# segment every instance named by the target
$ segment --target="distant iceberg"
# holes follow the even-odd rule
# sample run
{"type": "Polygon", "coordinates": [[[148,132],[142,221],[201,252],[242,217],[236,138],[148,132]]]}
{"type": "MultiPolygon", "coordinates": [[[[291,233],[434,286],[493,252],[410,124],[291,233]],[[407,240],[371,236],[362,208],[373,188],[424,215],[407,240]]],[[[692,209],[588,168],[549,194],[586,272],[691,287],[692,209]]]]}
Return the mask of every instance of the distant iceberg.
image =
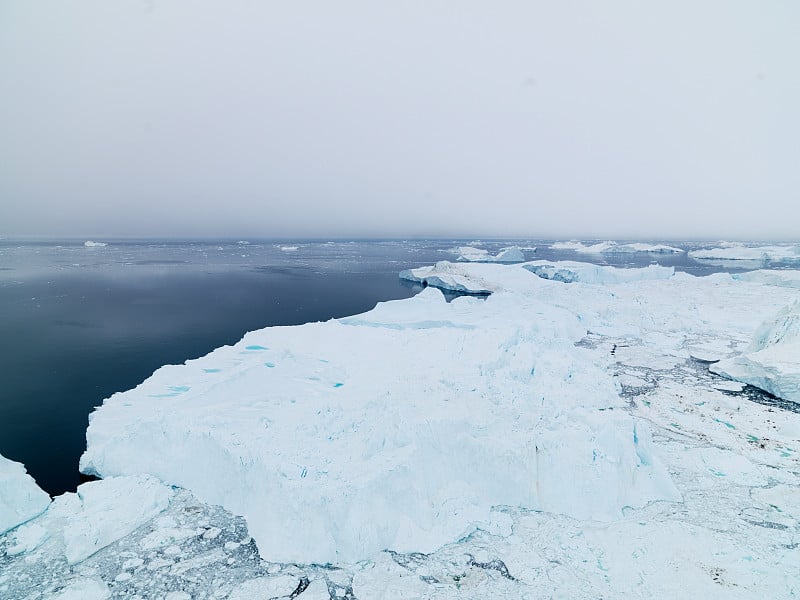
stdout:
{"type": "Polygon", "coordinates": [[[800,261],[800,245],[779,245],[751,247],[736,243],[723,243],[720,247],[709,249],[689,251],[688,255],[692,258],[702,260],[751,261],[800,261]]]}
{"type": "Polygon", "coordinates": [[[106,247],[108,243],[100,242],[96,242],[89,240],[84,242],[84,246],[87,247],[106,247]]]}
{"type": "Polygon", "coordinates": [[[550,245],[553,250],[569,250],[585,254],[618,253],[634,253],[638,252],[647,253],[672,254],[684,253],[683,249],[671,246],[661,244],[633,243],[620,244],[614,241],[606,241],[591,245],[586,245],[581,242],[575,240],[566,242],[556,242],[550,245]]]}
{"type": "MultiPolygon", "coordinates": [[[[517,246],[503,248],[495,255],[491,255],[487,250],[471,246],[462,246],[451,249],[450,252],[457,255],[457,260],[467,262],[489,262],[506,263],[521,262],[525,261],[525,257],[523,249],[517,246]]],[[[535,248],[528,248],[529,251],[535,251],[535,248]]]]}

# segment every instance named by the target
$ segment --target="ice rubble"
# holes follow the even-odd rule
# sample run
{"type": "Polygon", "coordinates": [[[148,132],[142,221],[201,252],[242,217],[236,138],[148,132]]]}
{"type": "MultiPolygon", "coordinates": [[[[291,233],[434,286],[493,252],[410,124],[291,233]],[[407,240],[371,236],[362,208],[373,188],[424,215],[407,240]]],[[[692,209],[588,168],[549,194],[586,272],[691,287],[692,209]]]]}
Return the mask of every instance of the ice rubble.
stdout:
{"type": "Polygon", "coordinates": [[[778,245],[751,247],[736,243],[723,243],[720,247],[708,249],[689,251],[689,256],[695,259],[708,260],[772,261],[776,262],[787,261],[800,261],[800,245],[778,245]]]}
{"type": "Polygon", "coordinates": [[[800,403],[800,300],[796,300],[793,304],[785,307],[773,318],[767,321],[760,326],[746,352],[740,355],[717,362],[709,367],[713,372],[762,389],[778,397],[800,403]]]}
{"type": "Polygon", "coordinates": [[[556,242],[551,244],[551,248],[557,250],[569,250],[586,254],[647,252],[651,253],[666,254],[679,254],[684,252],[683,249],[662,244],[636,243],[627,243],[623,244],[613,241],[600,242],[596,244],[586,245],[581,242],[573,240],[566,242],[556,242]]]}
{"type": "Polygon", "coordinates": [[[17,462],[12,461],[0,455],[0,534],[21,524],[35,517],[44,511],[50,503],[50,497],[38,487],[32,477],[28,475],[23,465],[17,462]]]}

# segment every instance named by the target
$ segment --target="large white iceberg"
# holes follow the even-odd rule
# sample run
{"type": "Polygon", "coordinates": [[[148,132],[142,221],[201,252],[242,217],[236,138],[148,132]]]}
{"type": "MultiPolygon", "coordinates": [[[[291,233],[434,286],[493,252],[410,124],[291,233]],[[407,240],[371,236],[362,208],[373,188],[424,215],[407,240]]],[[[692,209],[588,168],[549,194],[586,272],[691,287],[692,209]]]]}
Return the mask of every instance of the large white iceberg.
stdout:
{"type": "Polygon", "coordinates": [[[589,245],[583,244],[582,242],[574,240],[565,242],[556,242],[551,244],[551,248],[557,250],[569,250],[586,254],[593,254],[636,253],[678,254],[684,252],[682,248],[661,244],[653,244],[637,242],[620,244],[614,241],[607,241],[589,245]]]}
{"type": "Polygon", "coordinates": [[[713,364],[710,368],[713,372],[762,389],[778,397],[800,403],[800,300],[796,300],[793,304],[785,307],[773,318],[761,325],[757,331],[752,342],[745,353],[713,364]]]}
{"type": "Polygon", "coordinates": [[[626,414],[614,380],[606,374],[605,362],[574,346],[587,332],[576,314],[538,299],[536,291],[554,285],[520,268],[495,265],[460,265],[466,276],[487,277],[494,292],[486,302],[464,297],[448,304],[438,291],[429,289],[408,300],[385,303],[362,315],[296,327],[274,327],[247,334],[241,342],[180,366],[165,366],[133,391],[113,395],[91,417],[81,469],[103,477],[147,473],[245,516],[262,556],[284,561],[358,561],[386,548],[403,552],[430,552],[477,529],[505,531],[509,519],[492,507],[506,505],[562,513],[581,519],[612,520],[621,516],[623,509],[681,497],[651,449],[647,424],[626,414]]]}
{"type": "Polygon", "coordinates": [[[21,524],[35,517],[45,511],[50,503],[50,497],[38,487],[32,477],[28,475],[23,465],[17,462],[12,461],[0,455],[0,534],[21,524]]]}

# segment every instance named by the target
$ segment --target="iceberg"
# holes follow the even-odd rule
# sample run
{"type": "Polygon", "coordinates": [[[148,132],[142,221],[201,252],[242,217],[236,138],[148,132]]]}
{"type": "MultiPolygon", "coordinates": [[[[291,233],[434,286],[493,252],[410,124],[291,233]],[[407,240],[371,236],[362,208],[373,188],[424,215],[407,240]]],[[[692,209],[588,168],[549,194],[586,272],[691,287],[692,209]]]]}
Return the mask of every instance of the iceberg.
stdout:
{"type": "Polygon", "coordinates": [[[740,355],[720,361],[710,366],[711,371],[737,381],[748,384],[766,391],[775,396],[800,404],[800,300],[796,300],[793,304],[785,307],[774,318],[767,321],[760,326],[746,352],[740,355]]]}
{"type": "Polygon", "coordinates": [[[33,479],[22,464],[10,460],[0,455],[0,534],[28,521],[45,511],[50,503],[50,497],[38,487],[33,479]]]}
{"type": "Polygon", "coordinates": [[[84,246],[87,247],[106,247],[108,243],[100,242],[96,242],[89,240],[84,242],[84,246]]]}
{"type": "Polygon", "coordinates": [[[621,269],[607,266],[568,261],[551,262],[547,261],[532,261],[521,266],[541,278],[566,283],[581,282],[595,284],[604,284],[627,283],[646,280],[667,279],[671,278],[675,272],[674,268],[652,265],[642,268],[621,269]]]}
{"type": "MultiPolygon", "coordinates": [[[[457,261],[472,262],[487,262],[508,263],[521,262],[525,261],[524,249],[518,246],[514,246],[503,248],[495,255],[491,255],[487,250],[470,246],[462,246],[451,249],[450,252],[458,255],[457,261]]],[[[535,251],[535,248],[525,248],[530,251],[535,251]]]]}
{"type": "Polygon", "coordinates": [[[288,562],[357,562],[388,548],[400,552],[431,552],[478,529],[503,532],[508,526],[507,516],[494,510],[496,506],[518,506],[570,515],[574,518],[607,521],[621,517],[623,509],[682,498],[650,446],[648,425],[621,410],[626,404],[605,368],[605,358],[594,359],[575,345],[587,332],[576,314],[537,299],[536,288],[554,285],[512,265],[439,263],[436,276],[452,287],[494,291],[485,303],[464,297],[447,304],[440,293],[430,289],[411,299],[385,303],[362,315],[296,327],[275,327],[249,333],[238,343],[181,366],[165,366],[134,390],[113,395],[91,417],[81,471],[103,477],[149,474],[167,483],[191,490],[199,499],[244,516],[263,558],[288,562]]]}
{"type": "Polygon", "coordinates": [[[684,252],[683,249],[662,244],[636,243],[632,243],[620,244],[614,241],[606,241],[591,245],[586,245],[581,242],[573,240],[566,242],[556,242],[551,244],[551,248],[557,250],[569,250],[585,254],[620,253],[632,253],[636,252],[666,254],[679,254],[684,252]]]}
{"type": "Polygon", "coordinates": [[[694,259],[703,260],[748,261],[770,261],[774,262],[791,261],[800,261],[800,245],[779,245],[751,247],[735,243],[725,243],[720,247],[708,249],[689,251],[689,256],[694,259]]]}

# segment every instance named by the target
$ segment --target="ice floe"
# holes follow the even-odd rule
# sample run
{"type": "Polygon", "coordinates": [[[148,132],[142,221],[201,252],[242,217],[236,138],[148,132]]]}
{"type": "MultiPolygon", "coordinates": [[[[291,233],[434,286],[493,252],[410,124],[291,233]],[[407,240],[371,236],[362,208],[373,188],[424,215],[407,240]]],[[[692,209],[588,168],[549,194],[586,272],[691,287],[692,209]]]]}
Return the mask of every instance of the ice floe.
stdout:
{"type": "Polygon", "coordinates": [[[88,240],[84,242],[84,246],[87,247],[106,247],[108,243],[102,242],[97,242],[89,240],[88,240]]]}
{"type": "Polygon", "coordinates": [[[607,241],[589,245],[583,244],[582,242],[573,240],[565,242],[556,242],[550,245],[553,250],[569,250],[585,254],[620,253],[647,253],[670,254],[680,254],[685,251],[680,248],[663,244],[635,243],[625,243],[621,244],[614,241],[607,241]]]}

